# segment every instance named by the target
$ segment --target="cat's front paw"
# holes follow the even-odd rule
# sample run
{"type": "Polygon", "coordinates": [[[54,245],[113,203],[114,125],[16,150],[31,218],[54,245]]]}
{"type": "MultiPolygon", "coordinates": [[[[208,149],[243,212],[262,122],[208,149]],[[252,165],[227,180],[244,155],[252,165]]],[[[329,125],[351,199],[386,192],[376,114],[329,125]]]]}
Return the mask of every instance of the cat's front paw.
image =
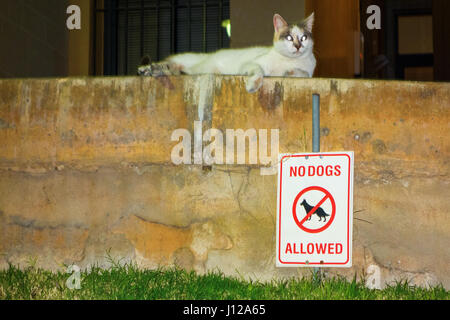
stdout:
{"type": "Polygon", "coordinates": [[[172,71],[169,64],[165,63],[153,63],[155,64],[143,65],[139,66],[138,69],[138,75],[143,76],[148,76],[159,77],[172,75],[177,73],[173,72],[172,71]]]}
{"type": "Polygon", "coordinates": [[[138,67],[137,75],[142,76],[152,76],[152,70],[151,65],[142,65],[138,67]]]}
{"type": "Polygon", "coordinates": [[[259,88],[260,89],[263,83],[263,76],[261,75],[253,75],[249,77],[248,77],[246,81],[246,88],[247,92],[252,93],[256,92],[259,88]]]}

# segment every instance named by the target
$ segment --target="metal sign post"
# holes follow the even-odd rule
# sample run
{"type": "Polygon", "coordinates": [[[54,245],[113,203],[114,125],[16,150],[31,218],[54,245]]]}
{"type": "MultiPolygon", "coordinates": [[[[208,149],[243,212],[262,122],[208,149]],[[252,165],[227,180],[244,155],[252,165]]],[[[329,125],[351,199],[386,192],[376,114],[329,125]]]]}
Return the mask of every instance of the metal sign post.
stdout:
{"type": "MultiPolygon", "coordinates": [[[[320,94],[313,94],[312,119],[312,140],[313,152],[316,153],[320,152],[320,94]]],[[[313,267],[313,281],[321,281],[321,270],[317,267],[313,267]]]]}
{"type": "Polygon", "coordinates": [[[316,94],[313,94],[313,102],[312,119],[312,123],[313,133],[312,137],[313,147],[313,152],[316,153],[320,152],[320,95],[316,94]]]}

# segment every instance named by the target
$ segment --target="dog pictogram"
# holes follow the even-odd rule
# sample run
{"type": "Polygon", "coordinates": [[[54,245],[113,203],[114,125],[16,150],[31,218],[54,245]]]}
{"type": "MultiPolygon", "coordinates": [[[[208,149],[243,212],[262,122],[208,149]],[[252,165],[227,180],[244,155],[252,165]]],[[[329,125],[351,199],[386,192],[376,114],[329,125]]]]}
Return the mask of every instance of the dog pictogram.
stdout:
{"type": "MultiPolygon", "coordinates": [[[[322,221],[322,217],[324,220],[323,222],[326,222],[326,217],[331,216],[325,212],[321,207],[318,207],[316,211],[311,214],[307,220],[311,220],[312,215],[315,214],[319,217],[319,221],[322,221]]],[[[307,215],[314,209],[314,206],[309,205],[306,201],[306,199],[305,199],[301,202],[300,206],[303,206],[305,210],[307,215]]]]}
{"type": "Polygon", "coordinates": [[[312,186],[306,188],[299,192],[294,201],[292,207],[292,212],[295,222],[300,229],[309,233],[319,233],[327,229],[332,223],[334,219],[336,211],[336,204],[334,199],[330,192],[323,188],[318,186],[312,186]],[[313,214],[317,214],[320,221],[324,220],[324,224],[320,227],[316,228],[305,225],[306,221],[310,220],[313,214]],[[305,199],[310,199],[310,203],[312,202],[310,192],[319,192],[323,194],[318,198],[321,199],[315,206],[311,206],[305,199]],[[331,212],[327,213],[321,206],[328,200],[331,205],[331,212]],[[299,218],[297,212],[302,205],[306,212],[306,216],[299,218]]]}

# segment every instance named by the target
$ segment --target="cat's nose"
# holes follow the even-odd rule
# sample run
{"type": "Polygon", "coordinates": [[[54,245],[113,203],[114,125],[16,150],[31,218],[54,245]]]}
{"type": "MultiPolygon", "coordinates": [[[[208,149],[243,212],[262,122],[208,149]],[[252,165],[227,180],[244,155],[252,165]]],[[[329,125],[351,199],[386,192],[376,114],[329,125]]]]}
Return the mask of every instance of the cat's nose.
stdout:
{"type": "Polygon", "coordinates": [[[294,44],[295,48],[296,46],[297,51],[301,48],[301,44],[294,44]]]}

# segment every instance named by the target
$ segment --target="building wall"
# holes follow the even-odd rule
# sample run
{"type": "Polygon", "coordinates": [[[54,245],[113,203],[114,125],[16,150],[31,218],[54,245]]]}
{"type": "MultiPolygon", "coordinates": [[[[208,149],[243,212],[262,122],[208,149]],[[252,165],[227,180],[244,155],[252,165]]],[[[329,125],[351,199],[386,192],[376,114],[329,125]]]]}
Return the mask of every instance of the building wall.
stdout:
{"type": "Polygon", "coordinates": [[[356,74],[360,73],[359,66],[359,62],[360,44],[359,39],[360,35],[359,18],[359,0],[336,0],[332,1],[324,0],[306,0],[306,13],[315,12],[316,21],[314,32],[316,57],[318,62],[315,74],[316,77],[325,77],[354,78],[356,74]]]}
{"type": "Polygon", "coordinates": [[[35,1],[19,0],[13,1],[5,0],[0,2],[0,37],[1,41],[0,60],[0,78],[23,77],[45,77],[66,76],[68,72],[68,38],[66,26],[66,15],[67,1],[61,0],[43,0],[35,1]]]}
{"type": "Polygon", "coordinates": [[[5,0],[0,3],[0,37],[2,41],[0,55],[0,78],[31,77],[57,77],[91,75],[92,64],[91,54],[92,44],[92,0],[41,0],[37,1],[15,0],[5,0]],[[70,16],[66,13],[67,7],[72,4],[78,5],[81,10],[81,30],[68,30],[66,26],[66,19],[70,16]]]}
{"type": "Polygon", "coordinates": [[[260,45],[271,45],[273,41],[274,28],[273,25],[273,15],[276,13],[280,14],[286,21],[291,22],[301,21],[305,16],[305,0],[285,0],[281,1],[265,0],[231,0],[231,20],[232,35],[231,38],[231,47],[237,48],[260,45]]]}
{"type": "Polygon", "coordinates": [[[81,30],[75,30],[67,31],[68,40],[68,58],[67,62],[68,66],[68,76],[80,76],[93,74],[93,51],[92,53],[94,39],[93,30],[93,9],[93,0],[69,0],[69,5],[77,5],[80,7],[81,15],[81,30]]]}
{"type": "MultiPolygon", "coordinates": [[[[9,263],[25,267],[32,256],[41,268],[58,269],[63,264],[76,264],[84,268],[95,262],[106,266],[106,253],[109,249],[113,258],[136,261],[141,268],[175,264],[200,271],[218,269],[229,275],[243,275],[261,280],[308,275],[309,269],[275,268],[276,201],[277,175],[261,175],[262,164],[220,165],[175,165],[171,160],[173,149],[180,141],[171,139],[175,129],[186,128],[194,139],[194,121],[202,120],[203,132],[212,127],[224,132],[228,129],[279,129],[279,152],[292,153],[311,151],[311,106],[313,93],[321,94],[321,151],[355,151],[353,246],[353,267],[349,269],[326,269],[326,274],[360,279],[374,265],[380,268],[381,285],[402,279],[421,286],[442,284],[448,289],[450,285],[448,270],[450,233],[448,187],[450,183],[448,124],[450,120],[450,83],[266,78],[262,89],[254,94],[247,94],[243,77],[218,77],[206,75],[196,77],[146,78],[130,77],[0,80],[0,267],[7,268],[9,263]]],[[[248,153],[258,152],[249,146],[248,153]]]]}
{"type": "Polygon", "coordinates": [[[433,0],[433,11],[434,47],[434,57],[435,61],[434,76],[434,81],[445,81],[450,82],[450,59],[448,58],[450,55],[450,42],[446,39],[446,35],[450,34],[450,21],[448,17],[450,13],[450,2],[443,0],[433,0]]]}

